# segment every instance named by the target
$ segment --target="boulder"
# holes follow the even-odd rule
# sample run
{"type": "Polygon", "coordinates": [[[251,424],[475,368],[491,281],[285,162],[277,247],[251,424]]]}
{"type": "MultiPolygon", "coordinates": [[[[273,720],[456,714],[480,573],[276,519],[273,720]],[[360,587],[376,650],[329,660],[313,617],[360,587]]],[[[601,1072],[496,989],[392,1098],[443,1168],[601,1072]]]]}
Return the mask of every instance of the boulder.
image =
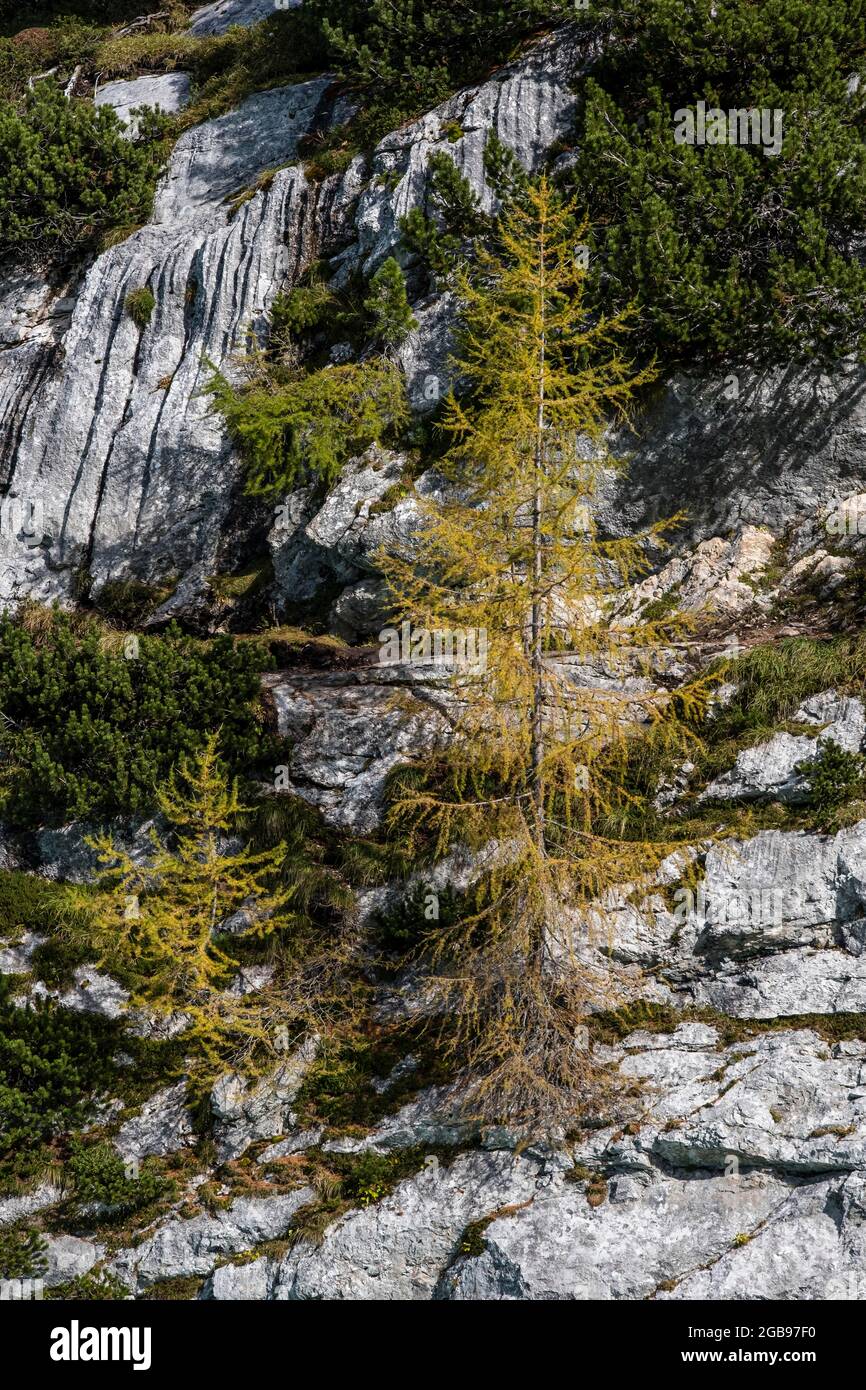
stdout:
{"type": "Polygon", "coordinates": [[[183,1080],[174,1085],[160,1090],[146,1101],[137,1115],[124,1122],[113,1141],[115,1148],[124,1160],[172,1154],[193,1142],[194,1137],[187,1106],[187,1082],[183,1080]]]}
{"type": "Polygon", "coordinates": [[[133,112],[143,107],[160,110],[165,115],[177,114],[189,103],[190,91],[190,79],[187,73],[173,72],[154,75],[145,75],[133,79],[108,82],[97,89],[93,100],[97,106],[108,106],[115,110],[118,117],[128,128],[130,137],[137,133],[137,119],[133,112]]]}
{"type": "Polygon", "coordinates": [[[171,1220],[133,1248],[120,1251],[107,1266],[107,1271],[120,1279],[134,1292],[139,1292],[158,1281],[170,1278],[209,1275],[223,1258],[252,1249],[258,1244],[281,1237],[289,1227],[297,1211],[315,1197],[311,1188],[302,1188],[285,1195],[259,1198],[237,1198],[227,1210],[183,1220],[171,1220]]]}
{"type": "Polygon", "coordinates": [[[51,1288],[64,1284],[77,1277],[87,1274],[98,1261],[103,1258],[105,1251],[103,1246],[69,1235],[49,1236],[46,1243],[46,1267],[43,1279],[46,1287],[51,1288]]]}
{"type": "Polygon", "coordinates": [[[211,1096],[211,1110],[214,1117],[214,1135],[219,1163],[240,1157],[252,1143],[284,1134],[295,1124],[291,1106],[302,1084],[307,1069],[315,1058],[318,1048],[318,1038],[312,1037],[304,1042],[292,1056],[269,1075],[254,1083],[236,1073],[231,1073],[221,1078],[214,1087],[211,1096]]]}

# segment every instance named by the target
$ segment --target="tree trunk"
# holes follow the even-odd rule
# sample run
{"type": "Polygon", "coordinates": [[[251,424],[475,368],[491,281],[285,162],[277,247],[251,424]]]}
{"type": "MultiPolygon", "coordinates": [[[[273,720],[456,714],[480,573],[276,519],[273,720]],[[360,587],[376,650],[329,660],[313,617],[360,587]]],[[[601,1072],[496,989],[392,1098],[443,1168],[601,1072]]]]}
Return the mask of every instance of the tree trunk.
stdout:
{"type": "Polygon", "coordinates": [[[544,231],[542,227],[539,240],[539,284],[541,327],[538,366],[538,394],[534,456],[533,538],[533,580],[531,622],[531,658],[534,683],[531,728],[531,757],[533,777],[534,829],[537,848],[542,855],[545,851],[545,816],[542,768],[544,753],[544,680],[543,657],[543,610],[541,588],[543,573],[543,546],[542,523],[545,452],[544,434],[545,426],[545,382],[546,360],[545,319],[546,310],[545,291],[545,254],[544,231]]]}

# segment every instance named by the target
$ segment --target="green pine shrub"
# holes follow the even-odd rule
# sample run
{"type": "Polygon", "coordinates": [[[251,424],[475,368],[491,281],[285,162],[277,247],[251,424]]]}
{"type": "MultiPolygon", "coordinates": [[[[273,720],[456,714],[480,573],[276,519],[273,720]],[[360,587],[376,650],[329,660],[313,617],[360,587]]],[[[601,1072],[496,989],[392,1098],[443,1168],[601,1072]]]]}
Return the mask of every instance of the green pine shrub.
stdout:
{"type": "Polygon", "coordinates": [[[117,1277],[106,1271],[77,1276],[66,1284],[53,1287],[46,1291],[46,1298],[67,1301],[125,1301],[130,1297],[128,1288],[117,1277]]]}
{"type": "Polygon", "coordinates": [[[392,906],[377,917],[375,924],[377,938],[384,950],[404,952],[419,945],[426,935],[439,929],[446,929],[455,923],[467,909],[464,896],[449,886],[433,894],[427,885],[420,884],[410,893],[398,899],[392,906]]]}
{"type": "Polygon", "coordinates": [[[137,1176],[129,1175],[123,1160],[108,1143],[86,1144],[77,1138],[72,1145],[67,1167],[67,1173],[72,1185],[72,1198],[77,1208],[98,1204],[108,1209],[105,1215],[112,1220],[120,1220],[164,1200],[173,1194],[174,1183],[154,1170],[145,1160],[140,1166],[137,1176]]]}
{"type": "Polygon", "coordinates": [[[417,326],[408,301],[404,277],[397,260],[390,256],[371,279],[369,296],[365,301],[365,306],[373,321],[373,335],[376,342],[387,352],[397,349],[417,326]]]}
{"type": "Polygon", "coordinates": [[[760,361],[832,358],[863,349],[866,270],[854,250],[866,230],[866,91],[848,91],[849,76],[862,70],[866,25],[864,0],[775,0],[774,5],[756,5],[750,0],[699,0],[685,7],[677,0],[619,0],[595,8],[612,33],[604,54],[579,91],[579,112],[569,184],[590,209],[593,225],[590,267],[596,293],[605,307],[640,302],[643,346],[669,363],[691,366],[752,355],[760,361]],[[688,145],[674,142],[674,114],[700,100],[722,109],[766,108],[783,112],[783,147],[776,157],[751,144],[688,145]]]}
{"type": "Polygon", "coordinates": [[[184,636],[172,625],[162,636],[140,636],[137,656],[128,660],[119,641],[107,642],[97,623],[86,624],[80,632],[69,616],[55,612],[44,618],[44,627],[34,632],[5,614],[0,620],[0,706],[8,718],[1,735],[7,765],[2,796],[3,816],[16,825],[29,825],[39,819],[55,823],[77,817],[104,819],[120,814],[146,813],[155,806],[155,791],[179,756],[199,750],[209,732],[220,728],[222,753],[233,773],[250,777],[258,763],[272,752],[270,739],[258,717],[261,671],[271,661],[260,644],[219,637],[205,644],[184,636]]]}
{"type": "Polygon", "coordinates": [[[826,814],[837,810],[847,802],[862,794],[866,769],[866,761],[861,754],[845,751],[831,739],[820,744],[817,756],[811,761],[799,765],[797,770],[808,775],[810,787],[810,805],[821,814],[826,814]]]}
{"type": "Polygon", "coordinates": [[[12,1002],[12,983],[7,977],[0,977],[0,1164],[4,1177],[29,1174],[45,1143],[83,1123],[92,1100],[109,1085],[115,1072],[111,1057],[118,1040],[117,1025],[94,1015],[76,1013],[39,1000],[32,1007],[20,1008],[12,1002]]]}
{"type": "Polygon", "coordinates": [[[0,1280],[35,1278],[44,1274],[47,1264],[46,1254],[47,1246],[44,1238],[38,1232],[24,1230],[20,1228],[0,1229],[0,1280]]]}
{"type": "Polygon", "coordinates": [[[298,285],[288,291],[278,293],[273,302],[270,315],[272,332],[281,338],[286,334],[297,337],[319,326],[334,302],[334,295],[322,281],[316,280],[308,285],[298,285]]]}
{"type": "Polygon", "coordinates": [[[4,170],[0,186],[0,255],[20,260],[95,244],[100,235],[115,227],[143,223],[149,216],[155,184],[166,155],[166,121],[155,112],[144,112],[136,140],[125,139],[122,126],[113,110],[105,106],[97,108],[89,101],[67,100],[58,84],[49,79],[37,83],[19,104],[0,100],[0,166],[4,170]]]}
{"type": "Polygon", "coordinates": [[[57,885],[37,875],[20,870],[0,870],[0,937],[8,937],[22,932],[43,930],[52,923],[60,909],[61,892],[57,885]]]}
{"type": "Polygon", "coordinates": [[[575,18],[575,6],[567,0],[440,0],[435,5],[426,0],[306,0],[304,10],[319,24],[328,48],[328,59],[342,75],[364,90],[366,107],[383,113],[380,126],[391,130],[406,119],[436,105],[456,89],[475,81],[514,52],[522,40],[538,29],[575,18]]]}

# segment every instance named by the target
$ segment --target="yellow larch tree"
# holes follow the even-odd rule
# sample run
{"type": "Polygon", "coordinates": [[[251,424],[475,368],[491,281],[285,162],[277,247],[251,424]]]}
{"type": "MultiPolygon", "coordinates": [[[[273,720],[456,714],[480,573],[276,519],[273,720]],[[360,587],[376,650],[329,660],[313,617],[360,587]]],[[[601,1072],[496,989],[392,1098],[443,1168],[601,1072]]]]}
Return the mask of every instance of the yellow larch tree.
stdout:
{"type": "Polygon", "coordinates": [[[250,908],[251,930],[263,936],[277,929],[294,890],[279,877],[286,845],[258,852],[229,843],[243,812],[236,781],[229,780],[218,759],[218,735],[211,735],[194,758],[181,760],[158,795],[158,808],[171,831],[163,835],[152,829],[148,855],[134,858],[106,834],[90,841],[99,854],[102,872],[96,894],[80,894],[76,903],[102,968],[120,975],[131,987],[130,1004],[159,1016],[185,1015],[189,1021],[184,1031],[196,1081],[206,1084],[232,1063],[273,1055],[274,1034],[280,1019],[279,1003],[266,992],[246,994],[227,990],[239,966],[220,943],[220,926],[241,908],[250,908]]]}
{"type": "Polygon", "coordinates": [[[389,585],[393,618],[429,632],[459,633],[486,661],[451,666],[452,729],[439,755],[407,776],[392,808],[392,829],[437,858],[461,843],[475,850],[497,843],[494,865],[476,886],[472,909],[451,927],[429,931],[423,949],[440,992],[441,1013],[471,1101],[482,1115],[536,1131],[563,1123],[601,1080],[581,1039],[581,1020],[604,997],[605,983],[580,943],[599,897],[669,848],[613,838],[599,828],[624,795],[623,766],[638,730],[671,748],[681,747],[708,691],[699,681],[668,696],[657,676],[666,650],[685,627],[676,614],[654,621],[616,620],[625,587],[647,568],[648,549],[662,545],[664,525],[623,539],[601,539],[595,513],[606,470],[619,466],[604,446],[608,426],[627,417],[636,392],[655,377],[652,366],[636,371],[622,349],[633,311],[609,317],[589,313],[584,293],[587,221],[542,177],[528,182],[499,217],[494,236],[455,277],[463,325],[453,366],[457,392],[449,397],[442,424],[451,441],[440,469],[449,485],[423,507],[417,556],[384,552],[378,559],[389,585]]]}

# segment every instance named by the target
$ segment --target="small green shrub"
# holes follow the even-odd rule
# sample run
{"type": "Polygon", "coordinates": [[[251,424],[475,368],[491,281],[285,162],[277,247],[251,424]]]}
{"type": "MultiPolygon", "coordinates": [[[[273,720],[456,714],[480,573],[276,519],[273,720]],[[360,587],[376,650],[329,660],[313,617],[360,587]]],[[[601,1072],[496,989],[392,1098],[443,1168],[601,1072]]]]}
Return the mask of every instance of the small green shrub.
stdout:
{"type": "Polygon", "coordinates": [[[2,803],[4,816],[16,825],[31,825],[36,818],[55,823],[81,816],[101,819],[153,810],[156,790],[180,755],[195,753],[211,731],[221,729],[221,751],[232,772],[249,777],[260,760],[271,755],[273,741],[257,717],[261,671],[271,659],[260,645],[221,636],[205,644],[184,636],[172,625],[160,636],[140,636],[134,656],[128,658],[117,638],[108,643],[99,624],[91,623],[80,630],[66,614],[45,613],[36,631],[5,615],[0,619],[0,705],[8,719],[0,737],[7,764],[2,803]]]}
{"type": "Polygon", "coordinates": [[[24,1009],[12,1003],[12,984],[6,977],[0,977],[0,1160],[5,1172],[25,1174],[29,1171],[31,1160],[44,1143],[82,1123],[94,1096],[109,1085],[115,1071],[111,1058],[118,1037],[116,1025],[96,1016],[68,1011],[41,1000],[24,1009]]]}
{"type": "Polygon", "coordinates": [[[44,1273],[47,1265],[46,1254],[47,1247],[44,1238],[35,1231],[26,1231],[19,1229],[0,1229],[0,1279],[17,1279],[38,1277],[44,1273]]]}
{"type": "Polygon", "coordinates": [[[334,302],[334,295],[322,281],[315,281],[309,285],[299,285],[286,292],[278,293],[273,302],[271,310],[272,332],[281,338],[288,334],[296,337],[318,326],[334,302]]]}
{"type": "Polygon", "coordinates": [[[830,739],[820,745],[816,758],[810,762],[799,764],[797,770],[807,775],[810,783],[810,803],[820,813],[832,812],[862,793],[866,768],[866,760],[862,755],[846,751],[830,739]]]}
{"type": "Polygon", "coordinates": [[[395,366],[381,358],[364,363],[328,367],[310,374],[294,373],[285,381],[261,378],[238,390],[217,370],[206,388],[247,465],[247,492],[253,495],[281,496],[307,479],[332,485],[347,460],[398,431],[409,421],[403,378],[395,366]]]}
{"type": "Polygon", "coordinates": [[[124,1162],[109,1144],[84,1145],[81,1141],[74,1141],[67,1169],[73,1185],[73,1198],[76,1206],[81,1207],[96,1203],[107,1208],[112,1219],[121,1219],[163,1200],[172,1194],[174,1186],[171,1181],[142,1164],[137,1177],[127,1176],[124,1162]]]}
{"type": "Polygon", "coordinates": [[[385,950],[403,952],[420,943],[431,931],[450,927],[466,909],[464,896],[448,886],[435,894],[426,886],[421,884],[399,900],[389,909],[379,914],[374,923],[377,939],[385,950]]]}
{"type": "Polygon", "coordinates": [[[380,1154],[368,1149],[357,1154],[329,1156],[329,1163],[341,1176],[340,1194],[342,1198],[363,1207],[374,1204],[390,1193],[398,1181],[404,1176],[405,1154],[380,1154]]]}
{"type": "Polygon", "coordinates": [[[65,1301],[123,1301],[130,1297],[129,1290],[117,1277],[108,1272],[81,1274],[66,1284],[45,1291],[49,1299],[59,1299],[65,1301]]]}
{"type": "Polygon", "coordinates": [[[146,222],[150,212],[155,184],[167,153],[165,120],[152,111],[143,113],[135,140],[126,139],[120,120],[109,106],[94,107],[90,101],[67,100],[61,88],[50,78],[37,83],[19,105],[0,101],[0,164],[5,172],[0,186],[0,255],[20,260],[90,244],[112,227],[146,222]]]}
{"type": "Polygon", "coordinates": [[[574,6],[567,0],[509,0],[441,0],[435,5],[419,0],[307,0],[304,8],[318,24],[328,46],[328,60],[344,75],[364,89],[366,106],[388,112],[384,121],[391,130],[408,117],[435,106],[457,88],[481,77],[491,66],[507,58],[519,40],[544,23],[574,18],[574,6]]]}
{"type": "Polygon", "coordinates": [[[22,931],[38,931],[52,924],[60,907],[61,892],[56,885],[36,875],[20,870],[0,870],[0,936],[7,936],[22,931]]]}
{"type": "Polygon", "coordinates": [[[128,292],[124,302],[125,311],[139,329],[143,330],[150,321],[156,302],[153,294],[149,287],[144,286],[128,292]]]}
{"type": "Polygon", "coordinates": [[[394,257],[389,257],[370,280],[370,294],[365,303],[365,307],[372,317],[374,337],[385,350],[392,351],[399,347],[417,326],[408,301],[403,273],[394,257]]]}

